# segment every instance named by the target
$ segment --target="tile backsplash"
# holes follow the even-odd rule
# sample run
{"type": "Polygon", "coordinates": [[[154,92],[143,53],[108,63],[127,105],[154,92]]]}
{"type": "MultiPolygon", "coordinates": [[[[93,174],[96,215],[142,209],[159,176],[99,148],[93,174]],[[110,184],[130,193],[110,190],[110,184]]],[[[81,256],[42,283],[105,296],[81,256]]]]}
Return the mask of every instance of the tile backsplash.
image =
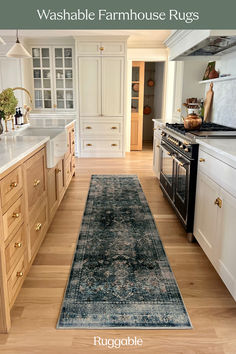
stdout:
{"type": "MultiPolygon", "coordinates": [[[[234,80],[215,82],[213,88],[214,93],[212,107],[210,117],[209,117],[211,121],[216,123],[221,124],[228,126],[235,127],[236,129],[236,79],[234,80]]],[[[208,90],[210,85],[206,85],[206,93],[208,90]]]]}
{"type": "MultiPolygon", "coordinates": [[[[212,106],[211,113],[209,118],[213,122],[236,128],[236,79],[232,79],[232,80],[216,82],[214,83],[213,88],[214,93],[212,106]]],[[[220,74],[225,74],[236,75],[236,51],[224,56],[220,60],[216,61],[216,70],[219,70],[220,74]]],[[[207,84],[205,90],[205,94],[209,89],[209,84],[207,84]]]]}

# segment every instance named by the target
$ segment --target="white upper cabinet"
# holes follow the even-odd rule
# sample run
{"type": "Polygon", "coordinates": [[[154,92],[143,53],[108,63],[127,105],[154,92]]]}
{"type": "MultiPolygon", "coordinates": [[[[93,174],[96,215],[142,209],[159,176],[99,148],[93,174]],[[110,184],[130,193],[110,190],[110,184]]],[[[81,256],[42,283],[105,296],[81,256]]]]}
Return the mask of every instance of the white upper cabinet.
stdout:
{"type": "Polygon", "coordinates": [[[101,108],[101,58],[97,57],[80,57],[78,65],[79,65],[79,76],[78,80],[79,84],[79,98],[80,96],[79,104],[80,116],[101,116],[102,113],[101,108]]]}
{"type": "Polygon", "coordinates": [[[32,46],[32,69],[33,77],[34,99],[34,106],[35,110],[56,110],[70,111],[75,109],[74,104],[75,101],[74,96],[74,81],[73,48],[68,46],[50,46],[46,47],[38,46],[32,46]]]}
{"type": "Polygon", "coordinates": [[[101,59],[102,61],[102,116],[123,116],[123,110],[124,103],[123,105],[124,77],[124,59],[119,57],[105,57],[101,59]]]}
{"type": "Polygon", "coordinates": [[[100,46],[101,48],[101,43],[97,42],[89,42],[85,41],[87,42],[78,42],[77,45],[77,54],[80,55],[98,55],[101,53],[100,46]]]}
{"type": "Polygon", "coordinates": [[[125,53],[125,46],[124,42],[118,41],[79,41],[77,44],[77,53],[79,56],[84,55],[90,55],[88,56],[97,55],[124,55],[125,53]]]}

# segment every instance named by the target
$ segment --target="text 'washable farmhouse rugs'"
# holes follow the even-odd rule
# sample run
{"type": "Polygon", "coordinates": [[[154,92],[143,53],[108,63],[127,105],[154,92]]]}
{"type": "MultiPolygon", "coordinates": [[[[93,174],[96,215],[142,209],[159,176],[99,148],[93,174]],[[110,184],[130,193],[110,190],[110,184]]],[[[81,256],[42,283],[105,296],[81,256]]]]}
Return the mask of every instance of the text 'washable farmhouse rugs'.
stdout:
{"type": "Polygon", "coordinates": [[[80,233],[72,267],[59,318],[57,328],[191,328],[191,324],[160,239],[151,213],[137,176],[115,175],[92,175],[90,187],[80,233]]]}

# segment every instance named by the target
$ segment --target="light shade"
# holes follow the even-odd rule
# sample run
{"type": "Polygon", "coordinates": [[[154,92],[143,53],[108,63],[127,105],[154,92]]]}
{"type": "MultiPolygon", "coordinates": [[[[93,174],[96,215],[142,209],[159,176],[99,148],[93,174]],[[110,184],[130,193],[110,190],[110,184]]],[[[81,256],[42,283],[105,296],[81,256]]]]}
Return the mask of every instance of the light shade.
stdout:
{"type": "Polygon", "coordinates": [[[21,43],[17,42],[16,42],[11,49],[7,52],[6,56],[8,57],[21,58],[31,58],[31,56],[29,52],[25,49],[21,43]]]}
{"type": "Polygon", "coordinates": [[[24,47],[20,42],[18,36],[18,29],[16,32],[16,42],[11,49],[7,52],[6,56],[8,57],[19,58],[31,58],[32,56],[30,54],[24,47]]]}

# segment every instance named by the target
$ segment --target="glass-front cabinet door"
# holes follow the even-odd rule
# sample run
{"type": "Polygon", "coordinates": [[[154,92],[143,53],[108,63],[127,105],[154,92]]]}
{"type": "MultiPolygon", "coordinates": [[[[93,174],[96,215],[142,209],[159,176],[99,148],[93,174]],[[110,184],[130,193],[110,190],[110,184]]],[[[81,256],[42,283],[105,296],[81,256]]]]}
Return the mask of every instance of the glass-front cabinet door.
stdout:
{"type": "Polygon", "coordinates": [[[55,80],[56,102],[56,107],[59,109],[74,109],[73,84],[73,75],[72,48],[54,48],[54,72],[55,80]]]}
{"type": "Polygon", "coordinates": [[[50,62],[50,48],[32,48],[33,66],[33,72],[34,94],[34,101],[35,109],[52,109],[52,79],[51,74],[52,74],[50,62]]]}
{"type": "Polygon", "coordinates": [[[73,51],[72,47],[53,47],[33,47],[32,50],[33,75],[34,95],[34,106],[36,110],[74,110],[74,86],[73,82],[74,78],[73,65],[73,51]]]}

